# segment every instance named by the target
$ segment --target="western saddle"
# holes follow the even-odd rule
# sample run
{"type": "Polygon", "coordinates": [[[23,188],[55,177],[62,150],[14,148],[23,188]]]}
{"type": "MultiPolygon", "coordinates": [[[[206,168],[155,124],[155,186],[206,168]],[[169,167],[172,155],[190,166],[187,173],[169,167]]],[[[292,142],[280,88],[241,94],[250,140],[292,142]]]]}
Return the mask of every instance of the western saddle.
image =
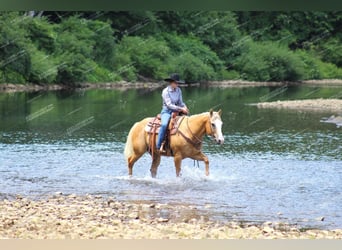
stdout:
{"type": "MultiPolygon", "coordinates": [[[[169,156],[173,156],[173,154],[172,150],[170,146],[171,136],[176,134],[178,131],[178,129],[182,122],[184,118],[184,116],[177,112],[173,112],[171,116],[164,140],[162,145],[165,151],[164,155],[169,156]]],[[[159,134],[160,129],[161,125],[161,116],[159,113],[157,116],[150,119],[147,124],[145,128],[145,130],[149,135],[149,141],[148,150],[149,152],[153,158],[156,147],[156,135],[159,134]]]]}

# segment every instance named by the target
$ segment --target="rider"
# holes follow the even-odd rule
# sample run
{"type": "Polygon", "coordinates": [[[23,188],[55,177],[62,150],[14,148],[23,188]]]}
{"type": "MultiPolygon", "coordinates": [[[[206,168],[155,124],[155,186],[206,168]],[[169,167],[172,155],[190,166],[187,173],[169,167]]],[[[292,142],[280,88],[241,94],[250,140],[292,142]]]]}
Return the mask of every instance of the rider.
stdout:
{"type": "Polygon", "coordinates": [[[179,75],[176,73],[172,73],[169,78],[163,79],[168,82],[169,82],[169,86],[163,89],[162,93],[163,105],[161,113],[161,125],[158,137],[157,148],[160,152],[165,152],[162,145],[170,118],[171,118],[172,112],[181,112],[185,114],[189,114],[189,111],[182,99],[182,94],[181,90],[178,86],[179,83],[184,83],[184,81],[181,81],[179,75]]]}

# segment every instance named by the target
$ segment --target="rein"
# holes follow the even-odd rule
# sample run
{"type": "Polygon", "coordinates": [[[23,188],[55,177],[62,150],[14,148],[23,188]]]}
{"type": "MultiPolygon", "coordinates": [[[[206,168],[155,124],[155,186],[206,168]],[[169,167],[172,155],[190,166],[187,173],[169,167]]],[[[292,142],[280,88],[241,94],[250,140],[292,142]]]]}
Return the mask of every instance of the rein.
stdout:
{"type": "Polygon", "coordinates": [[[203,140],[202,140],[195,135],[191,130],[189,126],[189,119],[187,119],[187,128],[188,130],[191,134],[194,139],[192,139],[187,136],[180,130],[178,130],[178,131],[183,138],[189,143],[195,147],[196,149],[200,149],[201,146],[203,142],[203,140]]]}

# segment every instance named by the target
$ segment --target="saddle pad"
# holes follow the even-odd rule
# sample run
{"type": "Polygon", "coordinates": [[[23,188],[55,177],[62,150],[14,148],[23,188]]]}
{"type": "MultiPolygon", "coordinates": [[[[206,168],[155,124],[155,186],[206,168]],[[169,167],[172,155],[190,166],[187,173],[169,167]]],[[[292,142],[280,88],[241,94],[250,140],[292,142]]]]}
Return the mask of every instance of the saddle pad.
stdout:
{"type": "MultiPolygon", "coordinates": [[[[151,118],[150,119],[145,127],[145,131],[149,133],[154,133],[158,134],[160,129],[161,124],[161,120],[155,117],[151,118]]],[[[174,119],[173,126],[170,131],[170,134],[173,135],[177,133],[178,128],[184,117],[185,116],[178,116],[174,119]]]]}

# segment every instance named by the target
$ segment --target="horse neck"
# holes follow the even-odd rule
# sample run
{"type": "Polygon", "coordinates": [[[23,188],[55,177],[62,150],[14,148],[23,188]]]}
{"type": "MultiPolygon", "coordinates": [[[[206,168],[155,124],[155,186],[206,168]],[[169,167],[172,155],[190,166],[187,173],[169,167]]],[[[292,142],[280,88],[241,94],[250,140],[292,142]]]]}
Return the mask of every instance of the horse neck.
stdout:
{"type": "Polygon", "coordinates": [[[194,135],[200,138],[202,138],[206,132],[206,124],[208,121],[209,117],[207,113],[202,113],[204,114],[194,115],[189,117],[188,120],[188,124],[189,128],[194,135]]]}

